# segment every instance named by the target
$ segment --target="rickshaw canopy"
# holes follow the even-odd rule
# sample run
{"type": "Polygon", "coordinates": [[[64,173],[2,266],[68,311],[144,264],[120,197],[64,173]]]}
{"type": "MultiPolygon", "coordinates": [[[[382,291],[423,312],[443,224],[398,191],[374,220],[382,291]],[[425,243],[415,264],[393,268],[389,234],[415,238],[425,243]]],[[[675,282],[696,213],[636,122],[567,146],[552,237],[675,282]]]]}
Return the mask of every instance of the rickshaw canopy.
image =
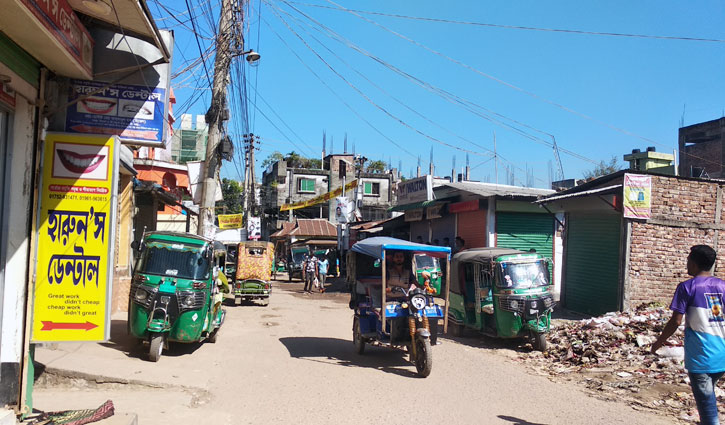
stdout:
{"type": "Polygon", "coordinates": [[[354,252],[359,253],[380,259],[384,258],[384,251],[389,250],[394,250],[405,251],[424,254],[434,257],[441,258],[450,258],[451,251],[450,247],[445,247],[420,244],[390,237],[385,237],[381,236],[368,238],[354,244],[351,249],[354,252]]]}
{"type": "Polygon", "coordinates": [[[522,251],[508,248],[493,248],[477,248],[467,249],[456,254],[452,257],[452,262],[466,262],[487,263],[501,256],[507,255],[528,254],[522,251]]]}

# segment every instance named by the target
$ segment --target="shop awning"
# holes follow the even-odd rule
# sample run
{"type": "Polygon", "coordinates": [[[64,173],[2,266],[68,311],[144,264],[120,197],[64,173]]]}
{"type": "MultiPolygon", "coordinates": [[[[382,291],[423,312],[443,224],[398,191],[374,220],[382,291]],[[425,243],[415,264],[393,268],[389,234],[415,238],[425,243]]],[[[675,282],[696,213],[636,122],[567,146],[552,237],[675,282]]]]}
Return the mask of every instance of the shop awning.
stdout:
{"type": "Polygon", "coordinates": [[[451,196],[428,201],[424,201],[402,205],[398,205],[388,208],[387,212],[401,211],[405,211],[415,209],[424,208],[430,206],[437,205],[449,202],[458,197],[457,195],[455,196],[451,196]]]}

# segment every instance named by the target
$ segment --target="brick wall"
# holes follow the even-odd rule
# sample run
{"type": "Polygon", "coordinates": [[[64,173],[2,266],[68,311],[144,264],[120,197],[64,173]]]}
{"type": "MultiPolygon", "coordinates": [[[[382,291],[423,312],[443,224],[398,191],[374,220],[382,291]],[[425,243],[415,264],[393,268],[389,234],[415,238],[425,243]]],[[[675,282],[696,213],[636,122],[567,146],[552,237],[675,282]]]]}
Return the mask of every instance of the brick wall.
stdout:
{"type": "MultiPolygon", "coordinates": [[[[648,220],[633,220],[631,230],[629,268],[627,275],[628,292],[625,296],[625,308],[634,307],[643,302],[657,301],[665,303],[670,302],[676,286],[680,282],[687,279],[686,268],[686,258],[692,245],[707,244],[717,249],[717,239],[723,232],[713,228],[723,223],[722,216],[716,224],[716,209],[718,184],[714,182],[686,180],[662,176],[652,176],[652,218],[648,220]]],[[[725,249],[716,264],[716,275],[725,279],[725,249]]]]}

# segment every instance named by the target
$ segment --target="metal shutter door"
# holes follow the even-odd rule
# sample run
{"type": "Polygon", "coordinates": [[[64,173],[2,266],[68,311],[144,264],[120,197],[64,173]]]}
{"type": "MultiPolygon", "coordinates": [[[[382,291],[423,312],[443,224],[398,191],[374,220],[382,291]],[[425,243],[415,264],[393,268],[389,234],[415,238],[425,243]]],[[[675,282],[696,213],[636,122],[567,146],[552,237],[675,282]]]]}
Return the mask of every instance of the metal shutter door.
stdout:
{"type": "Polygon", "coordinates": [[[522,213],[516,213],[502,212],[497,214],[496,230],[497,232],[497,247],[509,248],[527,251],[533,248],[538,253],[548,258],[553,259],[553,244],[554,222],[553,216],[548,214],[522,213]]]}
{"type": "MultiPolygon", "coordinates": [[[[457,232],[456,236],[459,236],[465,240],[465,247],[467,248],[486,247],[487,228],[486,223],[486,210],[477,210],[475,211],[463,212],[457,214],[457,232]]],[[[454,242],[452,239],[451,241],[452,245],[454,242]]]]}
{"type": "Polygon", "coordinates": [[[565,305],[569,310],[595,315],[618,310],[619,304],[618,300],[621,217],[613,215],[570,214],[567,223],[567,232],[565,268],[565,305]]]}

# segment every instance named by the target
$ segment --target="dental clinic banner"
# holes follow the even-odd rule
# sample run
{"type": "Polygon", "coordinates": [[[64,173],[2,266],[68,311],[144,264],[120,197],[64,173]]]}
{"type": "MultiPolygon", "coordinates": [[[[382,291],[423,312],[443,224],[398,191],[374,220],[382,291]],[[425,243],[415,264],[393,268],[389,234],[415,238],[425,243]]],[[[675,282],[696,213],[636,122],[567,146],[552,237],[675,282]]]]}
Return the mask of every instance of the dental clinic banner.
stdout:
{"type": "Polygon", "coordinates": [[[45,140],[41,182],[39,219],[36,240],[37,249],[33,309],[32,342],[103,341],[110,337],[110,305],[113,270],[117,193],[118,154],[120,143],[116,137],[80,135],[63,133],[48,133],[45,140]]]}
{"type": "Polygon", "coordinates": [[[74,102],[66,110],[66,131],[76,133],[117,135],[124,141],[134,142],[144,145],[163,147],[164,141],[164,124],[166,89],[158,87],[148,88],[143,86],[112,84],[97,81],[71,80],[71,87],[69,91],[69,102],[74,102]]]}
{"type": "Polygon", "coordinates": [[[623,216],[627,218],[644,219],[651,219],[651,192],[652,180],[651,176],[645,175],[639,175],[626,173],[624,176],[623,193],[623,216]]]}

